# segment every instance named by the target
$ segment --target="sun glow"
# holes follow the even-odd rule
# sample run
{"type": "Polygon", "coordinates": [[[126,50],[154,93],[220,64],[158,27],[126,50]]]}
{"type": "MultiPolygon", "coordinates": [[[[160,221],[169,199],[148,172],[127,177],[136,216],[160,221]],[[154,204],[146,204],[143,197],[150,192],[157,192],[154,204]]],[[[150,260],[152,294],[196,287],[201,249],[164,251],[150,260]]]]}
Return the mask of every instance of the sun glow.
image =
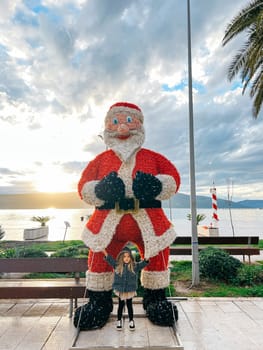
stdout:
{"type": "Polygon", "coordinates": [[[40,192],[54,193],[59,192],[71,192],[74,188],[75,190],[75,182],[73,177],[72,174],[68,174],[64,172],[60,169],[54,166],[50,166],[42,170],[37,173],[34,181],[34,185],[37,191],[40,192]]]}

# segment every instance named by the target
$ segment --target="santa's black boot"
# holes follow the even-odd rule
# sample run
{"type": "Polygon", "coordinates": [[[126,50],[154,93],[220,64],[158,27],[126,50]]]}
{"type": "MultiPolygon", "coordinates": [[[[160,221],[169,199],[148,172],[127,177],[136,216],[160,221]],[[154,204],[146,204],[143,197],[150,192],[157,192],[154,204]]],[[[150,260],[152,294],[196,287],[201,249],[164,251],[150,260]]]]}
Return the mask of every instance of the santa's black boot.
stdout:
{"type": "Polygon", "coordinates": [[[162,326],[173,326],[178,319],[178,312],[177,307],[167,300],[165,294],[165,289],[156,289],[158,290],[145,289],[144,292],[143,302],[143,306],[146,311],[146,314],[150,321],[157,325],[162,326]]]}
{"type": "Polygon", "coordinates": [[[73,322],[75,327],[81,330],[90,330],[94,329],[101,328],[106,324],[113,309],[112,295],[112,291],[103,291],[101,292],[88,290],[87,293],[89,298],[89,302],[77,308],[75,312],[73,322]]]}

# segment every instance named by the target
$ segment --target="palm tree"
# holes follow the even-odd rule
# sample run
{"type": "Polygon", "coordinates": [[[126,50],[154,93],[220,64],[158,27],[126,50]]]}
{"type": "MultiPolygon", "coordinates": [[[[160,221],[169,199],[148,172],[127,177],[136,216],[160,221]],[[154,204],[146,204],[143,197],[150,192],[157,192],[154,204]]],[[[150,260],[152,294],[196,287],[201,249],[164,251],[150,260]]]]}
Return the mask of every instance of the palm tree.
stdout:
{"type": "Polygon", "coordinates": [[[5,233],[6,232],[2,229],[2,225],[0,225],[0,240],[4,237],[5,233]]]}
{"type": "MultiPolygon", "coordinates": [[[[197,225],[206,218],[206,215],[204,214],[197,214],[196,219],[197,225]]],[[[187,218],[190,222],[192,219],[192,218],[191,214],[187,214],[187,218]]]]}
{"type": "Polygon", "coordinates": [[[50,219],[50,217],[48,216],[34,216],[30,219],[35,222],[39,222],[43,228],[44,225],[45,227],[46,225],[46,224],[50,219]]]}
{"type": "Polygon", "coordinates": [[[247,35],[247,39],[244,45],[233,59],[233,60],[228,69],[228,78],[231,82],[239,71],[243,85],[242,95],[248,86],[250,87],[250,97],[254,98],[253,103],[253,117],[257,118],[260,111],[263,99],[263,0],[253,0],[244,8],[241,11],[238,15],[234,17],[231,23],[227,26],[223,40],[223,46],[225,45],[238,34],[246,31],[247,35]]]}

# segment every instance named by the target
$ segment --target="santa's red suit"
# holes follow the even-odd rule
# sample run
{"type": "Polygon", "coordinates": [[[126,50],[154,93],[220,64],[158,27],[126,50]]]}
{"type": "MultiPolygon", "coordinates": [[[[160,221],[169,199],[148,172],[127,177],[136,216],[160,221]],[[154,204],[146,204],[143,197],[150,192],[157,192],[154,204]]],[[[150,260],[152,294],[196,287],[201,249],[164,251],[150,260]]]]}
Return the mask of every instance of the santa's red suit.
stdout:
{"type": "Polygon", "coordinates": [[[124,245],[128,242],[136,244],[142,257],[150,259],[150,263],[142,272],[142,284],[145,288],[154,289],[166,288],[169,284],[168,262],[169,254],[169,247],[175,238],[176,234],[172,225],[165,215],[161,207],[161,201],[169,198],[178,190],[180,183],[180,177],[178,171],[170,161],[160,154],[144,148],[139,148],[127,161],[123,161],[113,150],[107,150],[91,161],[83,172],[78,187],[81,198],[89,204],[95,206],[95,211],[87,223],[82,236],[83,240],[90,249],[88,261],[87,282],[87,289],[95,291],[106,291],[112,289],[113,274],[112,270],[104,259],[102,250],[106,249],[114,258],[119,253],[124,245]],[[125,185],[125,199],[113,206],[105,206],[103,201],[96,196],[95,187],[101,180],[111,172],[116,172],[125,185]],[[148,201],[140,201],[135,198],[132,187],[133,180],[138,170],[153,175],[162,183],[162,190],[154,200],[148,201]]]}

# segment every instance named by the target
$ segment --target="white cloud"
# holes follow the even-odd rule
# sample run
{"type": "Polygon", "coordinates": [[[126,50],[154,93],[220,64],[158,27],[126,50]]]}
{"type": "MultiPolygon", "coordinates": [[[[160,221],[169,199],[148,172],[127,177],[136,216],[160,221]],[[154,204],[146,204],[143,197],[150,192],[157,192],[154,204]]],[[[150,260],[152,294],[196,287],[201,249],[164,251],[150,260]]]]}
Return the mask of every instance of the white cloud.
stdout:
{"type": "MultiPolygon", "coordinates": [[[[45,163],[58,175],[65,170],[63,164],[74,162],[81,164],[87,162],[105,147],[97,135],[102,131],[104,117],[109,106],[118,100],[128,100],[141,106],[145,115],[146,137],[145,146],[163,153],[177,165],[182,175],[182,192],[189,192],[188,104],[186,6],[179,0],[132,1],[84,0],[4,1],[0,3],[1,32],[0,49],[0,128],[1,132],[0,147],[5,150],[1,167],[10,170],[12,176],[0,172],[0,193],[9,183],[9,190],[33,190],[32,182],[45,163]]],[[[226,25],[248,1],[231,2],[226,0],[191,2],[192,26],[192,51],[197,192],[204,194],[215,178],[218,187],[223,189],[227,178],[231,177],[235,183],[235,191],[239,198],[247,197],[250,188],[250,198],[257,196],[263,198],[261,165],[262,161],[261,149],[262,117],[255,121],[251,115],[252,102],[247,94],[242,96],[239,80],[229,83],[226,77],[227,68],[236,51],[242,43],[242,37],[223,48],[222,39],[226,25]]],[[[77,177],[76,169],[69,168],[74,184],[77,177]]]]}
{"type": "Polygon", "coordinates": [[[237,89],[223,93],[222,95],[215,96],[213,100],[216,104],[223,105],[229,105],[233,106],[233,105],[237,104],[237,97],[241,95],[239,94],[242,94],[242,90],[241,88],[237,88],[237,89]]]}

